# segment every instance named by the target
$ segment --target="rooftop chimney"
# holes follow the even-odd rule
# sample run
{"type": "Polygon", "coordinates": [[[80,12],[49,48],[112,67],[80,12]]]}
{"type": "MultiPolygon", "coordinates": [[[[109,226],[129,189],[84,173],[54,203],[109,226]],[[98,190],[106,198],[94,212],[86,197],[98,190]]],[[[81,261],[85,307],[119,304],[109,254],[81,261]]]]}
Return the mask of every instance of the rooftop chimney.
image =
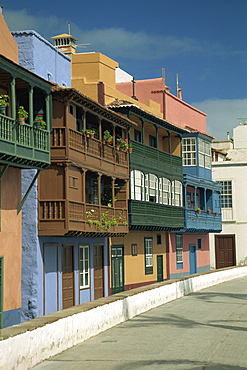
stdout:
{"type": "Polygon", "coordinates": [[[230,140],[230,134],[231,133],[227,132],[227,140],[230,140]]]}

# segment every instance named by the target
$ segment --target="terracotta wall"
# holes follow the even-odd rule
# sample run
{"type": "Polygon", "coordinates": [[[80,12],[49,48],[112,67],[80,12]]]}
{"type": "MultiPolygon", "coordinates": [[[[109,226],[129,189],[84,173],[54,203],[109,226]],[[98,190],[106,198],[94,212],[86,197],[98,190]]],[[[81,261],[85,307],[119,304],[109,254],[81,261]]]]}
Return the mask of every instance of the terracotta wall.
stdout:
{"type": "Polygon", "coordinates": [[[4,19],[3,15],[0,9],[0,54],[1,54],[7,58],[18,64],[18,47],[4,19]]]}
{"type": "Polygon", "coordinates": [[[0,256],[4,256],[4,297],[3,310],[6,311],[15,309],[21,307],[21,273],[22,259],[21,255],[22,247],[22,221],[21,212],[17,216],[17,209],[21,201],[21,171],[16,168],[9,168],[1,180],[1,220],[0,243],[0,256]]]}

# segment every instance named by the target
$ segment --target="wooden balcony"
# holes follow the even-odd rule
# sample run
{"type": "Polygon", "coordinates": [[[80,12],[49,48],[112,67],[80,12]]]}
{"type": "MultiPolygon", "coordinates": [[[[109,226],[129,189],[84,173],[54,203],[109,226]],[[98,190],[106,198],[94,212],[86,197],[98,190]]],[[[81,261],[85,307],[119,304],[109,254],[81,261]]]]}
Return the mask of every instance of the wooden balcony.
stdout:
{"type": "Polygon", "coordinates": [[[133,230],[144,230],[163,231],[175,229],[179,229],[184,227],[184,212],[182,207],[178,207],[148,202],[133,200],[129,200],[129,218],[130,228],[133,230]]]}
{"type": "Polygon", "coordinates": [[[133,152],[130,156],[130,168],[137,168],[141,170],[143,167],[150,168],[154,171],[159,172],[161,171],[166,173],[169,177],[169,174],[176,177],[176,179],[181,180],[182,178],[182,158],[162,151],[156,148],[151,147],[135,141],[132,141],[133,152]]]}
{"type": "Polygon", "coordinates": [[[127,208],[116,208],[110,207],[71,201],[62,200],[44,200],[39,202],[39,235],[79,236],[121,236],[128,233],[128,213],[127,208]]]}
{"type": "Polygon", "coordinates": [[[0,157],[1,163],[4,163],[23,168],[28,168],[45,169],[50,163],[50,141],[49,132],[37,129],[34,127],[27,124],[23,125],[24,126],[19,125],[17,121],[9,117],[0,114],[0,157]]]}
{"type": "Polygon", "coordinates": [[[192,232],[221,232],[222,228],[222,217],[220,213],[213,212],[209,213],[208,212],[203,210],[199,213],[195,210],[185,210],[185,228],[187,232],[191,231],[192,232]]]}
{"type": "Polygon", "coordinates": [[[101,169],[106,173],[117,173],[118,176],[129,177],[128,156],[128,152],[121,150],[117,150],[113,145],[109,145],[93,137],[88,137],[84,134],[68,128],[54,128],[51,134],[51,161],[67,159],[73,160],[77,163],[81,163],[84,167],[101,169]]]}

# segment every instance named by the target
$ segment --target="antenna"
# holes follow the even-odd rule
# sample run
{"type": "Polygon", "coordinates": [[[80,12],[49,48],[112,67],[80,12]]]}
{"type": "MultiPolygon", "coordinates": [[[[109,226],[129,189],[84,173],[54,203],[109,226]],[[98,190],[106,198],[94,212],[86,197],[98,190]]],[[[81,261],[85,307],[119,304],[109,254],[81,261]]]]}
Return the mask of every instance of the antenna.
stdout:
{"type": "Polygon", "coordinates": [[[242,121],[241,122],[240,124],[246,124],[247,122],[247,118],[239,118],[237,119],[242,121]]]}
{"type": "Polygon", "coordinates": [[[164,86],[166,81],[165,80],[166,77],[165,74],[165,70],[166,69],[162,68],[162,77],[164,81],[164,86]]]}
{"type": "Polygon", "coordinates": [[[91,43],[85,43],[81,44],[77,44],[76,47],[77,49],[77,47],[81,47],[86,48],[87,45],[91,45],[91,43]]]}
{"type": "Polygon", "coordinates": [[[176,94],[178,98],[179,85],[180,85],[178,81],[179,81],[178,78],[178,72],[176,75],[176,94]]]}

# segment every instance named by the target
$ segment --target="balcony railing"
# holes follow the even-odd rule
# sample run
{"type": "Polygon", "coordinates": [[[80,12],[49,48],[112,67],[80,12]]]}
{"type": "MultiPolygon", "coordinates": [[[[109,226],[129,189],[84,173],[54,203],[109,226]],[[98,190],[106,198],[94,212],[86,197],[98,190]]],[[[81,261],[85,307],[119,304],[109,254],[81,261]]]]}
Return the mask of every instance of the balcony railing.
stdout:
{"type": "Polygon", "coordinates": [[[71,201],[61,200],[52,201],[50,200],[44,200],[39,202],[39,231],[40,235],[81,235],[90,233],[95,234],[113,235],[116,234],[126,234],[128,231],[128,213],[127,208],[116,208],[110,207],[71,201]]]}
{"type": "Polygon", "coordinates": [[[138,164],[141,166],[149,167],[156,170],[160,171],[164,171],[167,173],[173,173],[171,174],[182,176],[182,158],[162,151],[156,148],[151,147],[135,141],[132,142],[133,152],[130,157],[130,166],[138,164]]]}
{"type": "Polygon", "coordinates": [[[129,203],[129,219],[130,227],[134,229],[139,229],[141,230],[145,228],[161,230],[167,230],[175,228],[183,228],[184,224],[184,212],[182,207],[178,207],[142,201],[130,200],[129,203]]]}
{"type": "MultiPolygon", "coordinates": [[[[71,129],[65,128],[54,128],[51,134],[51,148],[52,158],[73,157],[84,162],[87,161],[94,161],[94,165],[101,167],[103,165],[102,162],[124,169],[125,172],[128,173],[128,152],[121,150],[117,150],[113,145],[109,145],[93,137],[88,137],[83,133],[71,129]],[[87,154],[88,158],[85,157],[87,154]]],[[[114,167],[111,168],[114,170],[114,167]]]]}
{"type": "Polygon", "coordinates": [[[222,221],[221,214],[214,212],[208,213],[207,211],[203,211],[203,210],[199,213],[195,210],[185,210],[185,228],[186,230],[210,232],[220,232],[222,229],[222,221]]]}
{"type": "Polygon", "coordinates": [[[26,124],[22,126],[20,125],[13,119],[0,114],[0,159],[6,163],[26,168],[46,168],[50,163],[50,149],[49,132],[37,129],[31,126],[26,124]]]}

